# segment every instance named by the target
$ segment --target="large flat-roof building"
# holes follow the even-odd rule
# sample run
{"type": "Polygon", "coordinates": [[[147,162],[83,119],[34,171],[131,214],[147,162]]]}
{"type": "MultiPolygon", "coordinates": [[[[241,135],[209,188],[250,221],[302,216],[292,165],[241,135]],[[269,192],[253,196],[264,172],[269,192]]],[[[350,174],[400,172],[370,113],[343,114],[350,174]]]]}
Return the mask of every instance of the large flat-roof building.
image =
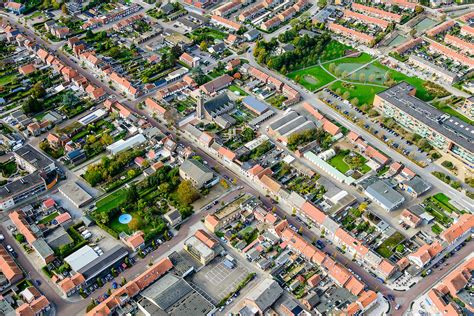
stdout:
{"type": "Polygon", "coordinates": [[[30,145],[26,145],[13,152],[13,156],[18,167],[29,173],[29,174],[19,179],[6,184],[0,188],[0,210],[6,210],[11,208],[23,201],[38,195],[46,191],[55,185],[57,181],[56,165],[53,160],[40,152],[30,145]]]}
{"type": "Polygon", "coordinates": [[[179,169],[179,173],[182,178],[186,180],[190,180],[195,187],[200,188],[213,179],[214,175],[212,171],[205,165],[198,161],[194,159],[188,159],[183,162],[179,169]]]}
{"type": "Polygon", "coordinates": [[[474,168],[474,126],[463,121],[457,118],[444,113],[425,102],[415,97],[416,89],[406,82],[402,82],[376,95],[374,101],[374,105],[384,116],[393,118],[396,122],[409,131],[418,134],[429,141],[429,143],[438,149],[448,153],[465,162],[472,168],[474,168]]]}
{"type": "Polygon", "coordinates": [[[387,211],[391,211],[395,209],[401,205],[405,200],[404,196],[395,190],[389,185],[388,185],[386,181],[378,181],[366,187],[365,193],[368,197],[379,205],[387,211]]]}
{"type": "Polygon", "coordinates": [[[67,199],[77,207],[79,208],[89,203],[93,200],[93,197],[78,185],[77,183],[73,182],[67,182],[58,189],[67,199]]]}
{"type": "Polygon", "coordinates": [[[166,274],[140,294],[144,298],[138,301],[138,308],[147,316],[156,315],[207,315],[216,307],[199,293],[195,290],[183,279],[171,274],[166,274]]]}

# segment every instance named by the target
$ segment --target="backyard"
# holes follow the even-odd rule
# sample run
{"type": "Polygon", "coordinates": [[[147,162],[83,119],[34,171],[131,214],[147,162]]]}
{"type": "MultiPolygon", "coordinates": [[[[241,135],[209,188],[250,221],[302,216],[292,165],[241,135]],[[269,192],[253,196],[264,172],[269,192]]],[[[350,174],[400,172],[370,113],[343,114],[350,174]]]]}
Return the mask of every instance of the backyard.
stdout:
{"type": "Polygon", "coordinates": [[[173,169],[169,166],[165,166],[137,184],[133,184],[126,188],[122,188],[96,202],[96,209],[90,214],[99,226],[116,238],[122,232],[129,234],[139,230],[144,232],[146,239],[166,233],[167,228],[166,224],[161,216],[173,209],[178,210],[183,218],[191,215],[193,210],[191,203],[200,198],[200,193],[191,185],[189,181],[181,181],[178,172],[178,168],[173,169]]]}
{"type": "Polygon", "coordinates": [[[367,159],[356,153],[351,152],[347,150],[345,151],[341,151],[335,156],[328,161],[329,164],[344,174],[351,170],[356,170],[364,174],[370,171],[372,169],[366,165],[367,159]]]}
{"type": "Polygon", "coordinates": [[[395,232],[395,233],[391,235],[391,236],[384,240],[376,250],[376,252],[382,256],[382,257],[387,258],[391,257],[395,250],[395,247],[402,242],[405,238],[400,232],[395,232]]]}

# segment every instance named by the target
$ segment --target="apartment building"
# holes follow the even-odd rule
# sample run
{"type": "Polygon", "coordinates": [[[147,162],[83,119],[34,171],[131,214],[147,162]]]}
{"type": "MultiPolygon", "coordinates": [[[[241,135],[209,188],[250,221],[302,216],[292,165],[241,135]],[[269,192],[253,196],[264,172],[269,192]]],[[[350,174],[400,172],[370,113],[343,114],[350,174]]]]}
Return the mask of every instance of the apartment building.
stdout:
{"type": "Polygon", "coordinates": [[[41,193],[46,191],[56,184],[57,180],[56,166],[53,160],[38,151],[30,145],[25,145],[14,152],[13,154],[16,164],[22,169],[29,173],[29,174],[19,179],[6,184],[0,188],[0,210],[6,210],[12,208],[17,204],[25,200],[33,197],[41,193]]]}
{"type": "Polygon", "coordinates": [[[426,30],[426,35],[433,37],[439,34],[447,31],[454,27],[456,23],[454,20],[449,20],[427,31],[426,30]]]}
{"type": "Polygon", "coordinates": [[[474,127],[471,125],[455,117],[450,116],[442,112],[421,100],[415,97],[416,89],[404,81],[376,95],[374,101],[374,107],[385,116],[394,118],[401,126],[411,132],[417,133],[428,140],[434,147],[448,153],[474,167],[474,127]]]}
{"type": "Polygon", "coordinates": [[[222,17],[217,15],[213,15],[211,18],[211,23],[215,25],[223,27],[232,31],[237,31],[241,28],[241,24],[238,23],[222,17]]]}
{"type": "Polygon", "coordinates": [[[264,12],[265,12],[265,6],[261,3],[243,11],[238,17],[239,21],[243,22],[248,21],[253,19],[258,15],[264,12]]]}

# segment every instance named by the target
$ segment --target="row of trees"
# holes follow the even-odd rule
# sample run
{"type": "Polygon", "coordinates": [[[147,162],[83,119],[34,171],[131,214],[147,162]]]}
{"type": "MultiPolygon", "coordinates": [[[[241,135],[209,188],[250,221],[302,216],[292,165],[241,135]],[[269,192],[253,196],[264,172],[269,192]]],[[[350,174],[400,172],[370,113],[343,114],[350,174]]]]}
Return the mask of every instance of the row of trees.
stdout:
{"type": "Polygon", "coordinates": [[[143,150],[128,150],[120,153],[111,158],[106,156],[102,157],[101,162],[93,165],[89,165],[86,171],[83,176],[85,180],[94,186],[107,180],[108,181],[112,180],[113,177],[121,173],[128,164],[135,158],[143,154],[143,150]]]}
{"type": "Polygon", "coordinates": [[[319,144],[322,149],[328,149],[332,142],[332,136],[321,129],[315,128],[316,129],[311,129],[296,133],[293,134],[288,137],[288,148],[293,151],[297,149],[299,145],[300,146],[316,140],[318,140],[319,144]]]}

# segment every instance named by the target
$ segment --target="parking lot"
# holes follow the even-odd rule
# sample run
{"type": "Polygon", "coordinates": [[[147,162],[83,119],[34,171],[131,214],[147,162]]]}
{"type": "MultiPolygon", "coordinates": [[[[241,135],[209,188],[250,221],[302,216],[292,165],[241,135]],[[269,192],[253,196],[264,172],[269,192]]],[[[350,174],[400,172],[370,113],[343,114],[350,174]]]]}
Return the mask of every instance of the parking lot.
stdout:
{"type": "Polygon", "coordinates": [[[425,153],[420,150],[417,146],[407,141],[395,131],[385,126],[380,122],[372,121],[364,115],[364,113],[356,107],[354,107],[348,102],[328,90],[322,92],[323,99],[327,102],[335,106],[337,110],[338,110],[346,116],[350,117],[353,121],[358,122],[363,121],[363,127],[371,133],[381,139],[393,148],[400,150],[403,154],[407,156],[411,154],[413,159],[427,164],[431,162],[425,153]]]}
{"type": "Polygon", "coordinates": [[[241,281],[245,279],[248,274],[251,273],[247,268],[237,262],[236,266],[232,269],[226,267],[223,263],[223,258],[219,257],[203,268],[192,277],[192,282],[196,284],[218,303],[221,300],[229,293],[233,291],[241,281]]]}

